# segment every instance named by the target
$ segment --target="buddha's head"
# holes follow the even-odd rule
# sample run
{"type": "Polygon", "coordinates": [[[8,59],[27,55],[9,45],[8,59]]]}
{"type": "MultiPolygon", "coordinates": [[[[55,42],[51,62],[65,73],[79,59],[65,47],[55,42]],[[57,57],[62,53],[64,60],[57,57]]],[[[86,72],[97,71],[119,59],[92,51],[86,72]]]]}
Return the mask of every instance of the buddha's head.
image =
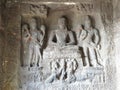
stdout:
{"type": "Polygon", "coordinates": [[[64,17],[60,17],[58,20],[58,27],[61,29],[65,29],[66,27],[66,18],[64,17]]]}

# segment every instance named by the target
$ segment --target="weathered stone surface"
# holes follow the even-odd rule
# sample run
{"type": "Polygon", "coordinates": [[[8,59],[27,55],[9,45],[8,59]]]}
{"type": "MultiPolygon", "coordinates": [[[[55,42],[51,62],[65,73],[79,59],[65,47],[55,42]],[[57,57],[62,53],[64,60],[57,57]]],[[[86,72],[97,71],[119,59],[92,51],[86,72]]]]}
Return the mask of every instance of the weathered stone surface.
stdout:
{"type": "MultiPolygon", "coordinates": [[[[3,49],[2,52],[2,60],[0,61],[2,64],[2,74],[0,76],[2,75],[2,79],[1,90],[17,90],[17,75],[18,69],[17,69],[19,64],[20,52],[20,37],[19,32],[20,32],[19,28],[19,24],[18,24],[20,19],[19,14],[20,13],[19,10],[19,4],[14,4],[6,7],[6,5],[2,0],[1,10],[2,8],[2,22],[3,32],[4,33],[0,33],[1,34],[0,36],[4,36],[3,41],[1,42],[0,43],[4,44],[2,45],[5,47],[1,49],[3,49]]],[[[1,29],[0,31],[1,32],[1,29]]]]}
{"type": "MultiPolygon", "coordinates": [[[[102,1],[101,0],[100,5],[96,6],[97,2],[84,2],[84,4],[81,0],[80,5],[80,7],[77,6],[77,3],[73,3],[73,5],[67,5],[64,3],[57,7],[57,3],[46,4],[46,5],[49,9],[48,17],[44,18],[43,19],[42,23],[48,26],[46,33],[45,33],[48,37],[46,38],[48,43],[44,45],[46,45],[43,50],[43,58],[40,67],[40,71],[44,74],[41,74],[42,80],[38,82],[38,86],[34,87],[35,86],[31,86],[30,82],[27,82],[28,86],[28,87],[23,82],[21,89],[25,88],[30,89],[30,88],[39,89],[49,89],[49,90],[53,89],[57,89],[65,83],[67,85],[61,88],[64,89],[74,89],[69,87],[71,85],[82,84],[89,83],[98,84],[98,87],[93,87],[85,86],[81,87],[75,86],[81,89],[86,89],[90,88],[92,90],[92,88],[98,88],[98,90],[101,82],[102,86],[102,90],[106,90],[109,85],[111,86],[112,83],[108,83],[110,79],[113,83],[114,81],[114,77],[110,73],[114,71],[115,69],[114,67],[115,63],[112,59],[113,55],[112,54],[111,48],[113,47],[112,34],[113,31],[111,31],[113,27],[108,25],[113,23],[112,22],[112,18],[113,19],[111,15],[113,14],[112,9],[112,8],[106,7],[112,5],[112,2],[106,2],[102,1]],[[81,29],[79,30],[85,29],[86,34],[79,34],[84,36],[81,37],[77,37],[76,35],[80,36],[77,34],[80,33],[75,31],[79,29],[81,29]],[[86,19],[84,19],[87,14],[88,16],[91,11],[90,17],[93,19],[89,21],[90,18],[86,19]],[[80,27],[76,28],[77,26],[83,24],[84,28],[80,27]],[[100,50],[96,47],[95,49],[94,45],[99,45],[100,50]],[[108,13],[106,8],[108,8],[112,11],[108,13]],[[78,41],[74,43],[74,39],[76,41],[76,37],[78,41]],[[114,65],[111,65],[111,62],[114,63],[114,65]],[[73,35],[75,36],[72,36],[72,32],[74,32],[73,35]],[[61,18],[58,18],[62,16],[65,16],[61,18]],[[89,67],[86,70],[85,67],[89,67]],[[83,51],[81,49],[82,47],[83,51]],[[108,68],[111,67],[111,69],[108,68]],[[93,21],[94,18],[94,23],[93,21]],[[89,51],[89,56],[88,54],[89,51]],[[95,52],[96,54],[93,53],[95,52]],[[50,85],[53,84],[55,85],[50,85]]],[[[22,24],[27,23],[28,27],[30,25],[29,20],[33,17],[29,11],[31,10],[30,7],[31,2],[28,1],[28,3],[22,2],[25,4],[20,8],[24,8],[22,10],[22,24]]],[[[41,22],[40,21],[39,17],[42,18],[41,15],[36,15],[34,15],[35,18],[36,17],[38,21],[37,23],[41,22]]],[[[37,6],[33,1],[32,4],[34,4],[34,7],[37,7],[36,10],[39,8],[41,10],[39,6],[40,2],[39,2],[37,6]]],[[[27,28],[25,29],[28,29],[28,39],[29,37],[29,32],[31,32],[31,29],[27,28]]],[[[35,66],[30,64],[32,63],[28,64],[30,69],[31,68],[35,66]]],[[[107,90],[115,88],[115,84],[107,90]]],[[[39,24],[37,24],[38,26],[39,28],[39,24]]],[[[32,71],[27,70],[30,72],[32,71]]],[[[34,82],[34,77],[33,80],[34,82]]]]}
{"type": "Polygon", "coordinates": [[[120,85],[120,81],[119,74],[120,76],[119,51],[119,28],[119,15],[120,8],[119,5],[119,0],[73,0],[12,0],[1,0],[0,9],[0,89],[3,90],[55,90],[59,89],[66,90],[99,90],[120,90],[119,83],[120,85]],[[85,16],[88,15],[92,18],[92,23],[88,18],[86,23],[85,21],[85,16]],[[61,18],[63,19],[59,21],[59,17],[63,16],[68,19],[61,18]],[[50,43],[51,39],[54,44],[50,43]],[[70,41],[74,41],[71,45],[70,41]],[[33,18],[37,21],[34,22],[33,18]],[[52,36],[52,32],[54,33],[52,36]]]}

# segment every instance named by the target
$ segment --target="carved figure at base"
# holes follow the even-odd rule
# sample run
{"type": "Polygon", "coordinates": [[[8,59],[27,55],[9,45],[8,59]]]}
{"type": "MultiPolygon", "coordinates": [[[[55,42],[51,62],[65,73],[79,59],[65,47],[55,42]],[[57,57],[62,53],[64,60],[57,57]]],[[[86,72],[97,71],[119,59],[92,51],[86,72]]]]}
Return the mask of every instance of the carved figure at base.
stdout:
{"type": "Polygon", "coordinates": [[[50,64],[51,68],[51,75],[44,81],[47,83],[52,83],[54,81],[58,80],[59,72],[59,64],[58,60],[54,61],[56,60],[52,61],[50,64]]]}
{"type": "Polygon", "coordinates": [[[67,70],[66,68],[67,77],[66,81],[69,83],[75,82],[76,78],[74,74],[75,71],[77,67],[77,63],[76,63],[75,59],[67,59],[67,70]]]}
{"type": "Polygon", "coordinates": [[[77,63],[75,59],[66,59],[62,58],[64,59],[59,59],[52,61],[50,65],[51,65],[51,71],[52,71],[51,75],[47,78],[45,82],[47,83],[51,83],[57,80],[59,80],[61,82],[66,82],[71,83],[75,81],[76,79],[74,74],[76,69],[77,69],[77,63]]]}
{"type": "Polygon", "coordinates": [[[59,74],[60,81],[64,81],[66,72],[66,70],[65,63],[66,65],[65,59],[60,59],[59,63],[60,65],[59,71],[60,75],[59,74]]]}

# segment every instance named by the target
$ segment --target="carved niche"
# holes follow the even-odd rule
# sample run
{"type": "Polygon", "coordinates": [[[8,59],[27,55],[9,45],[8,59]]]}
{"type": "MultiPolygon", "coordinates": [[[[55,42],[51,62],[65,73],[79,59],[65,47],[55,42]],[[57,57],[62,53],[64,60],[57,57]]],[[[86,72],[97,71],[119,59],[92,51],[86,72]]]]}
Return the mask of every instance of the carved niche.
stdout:
{"type": "MultiPolygon", "coordinates": [[[[21,57],[20,78],[21,76],[20,83],[20,90],[55,90],[60,89],[64,90],[69,89],[67,90],[72,90],[76,88],[83,90],[94,90],[94,84],[100,88],[98,90],[104,86],[105,82],[105,65],[102,58],[100,50],[102,46],[101,45],[101,36],[99,30],[93,25],[93,21],[92,21],[94,17],[92,15],[84,14],[83,16],[85,21],[81,21],[77,18],[81,18],[81,14],[79,12],[78,15],[80,16],[75,19],[70,15],[70,13],[75,16],[75,13],[73,13],[76,8],[76,6],[65,11],[60,10],[56,11],[58,8],[55,4],[46,6],[42,5],[43,6],[39,5],[30,4],[31,8],[30,10],[31,14],[27,17],[24,13],[23,18],[27,20],[22,20],[21,25],[21,35],[22,39],[21,44],[21,57]],[[48,13],[46,7],[50,7],[50,14],[48,15],[48,13]],[[44,24],[40,22],[41,18],[45,18],[44,19],[44,24]],[[82,22],[82,24],[80,23],[74,24],[75,20],[76,21],[82,22]],[[41,17],[45,15],[45,16],[49,15],[46,17],[47,18],[41,17]],[[71,28],[72,26],[76,28],[71,28]]],[[[81,7],[84,8],[83,11],[89,11],[93,9],[93,4],[90,3],[90,7],[88,4],[84,4],[86,5],[81,4],[81,7]]],[[[62,5],[58,7],[62,7],[62,5]]]]}

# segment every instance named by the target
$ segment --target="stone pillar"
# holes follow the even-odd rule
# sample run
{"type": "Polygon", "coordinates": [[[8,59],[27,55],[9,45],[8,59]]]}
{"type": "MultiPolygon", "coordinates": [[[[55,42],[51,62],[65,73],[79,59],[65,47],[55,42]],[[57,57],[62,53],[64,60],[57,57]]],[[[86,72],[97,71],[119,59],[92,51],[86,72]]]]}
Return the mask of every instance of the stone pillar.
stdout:
{"type": "Polygon", "coordinates": [[[4,34],[2,24],[2,20],[1,15],[2,17],[1,10],[1,5],[0,7],[0,88],[1,90],[3,79],[3,71],[2,64],[3,58],[3,54],[4,46],[3,48],[4,42],[3,43],[4,40],[4,34]]]}
{"type": "MultiPolygon", "coordinates": [[[[2,68],[3,66],[2,73],[2,78],[4,78],[3,82],[2,83],[2,89],[0,90],[18,90],[17,88],[18,84],[18,80],[17,77],[18,73],[18,69],[20,58],[20,23],[19,25],[20,19],[20,2],[8,2],[4,3],[1,4],[3,4],[2,9],[2,17],[4,29],[4,33],[5,35],[4,40],[3,39],[2,43],[4,46],[4,50],[1,51],[4,51],[2,56],[3,56],[2,59],[3,59],[2,62],[2,68]],[[4,45],[3,43],[4,42],[4,45]]],[[[2,35],[3,34],[0,34],[0,39],[2,35]]],[[[0,45],[1,47],[1,43],[0,41],[0,45]]],[[[1,59],[0,61],[1,63],[1,59]]]]}

